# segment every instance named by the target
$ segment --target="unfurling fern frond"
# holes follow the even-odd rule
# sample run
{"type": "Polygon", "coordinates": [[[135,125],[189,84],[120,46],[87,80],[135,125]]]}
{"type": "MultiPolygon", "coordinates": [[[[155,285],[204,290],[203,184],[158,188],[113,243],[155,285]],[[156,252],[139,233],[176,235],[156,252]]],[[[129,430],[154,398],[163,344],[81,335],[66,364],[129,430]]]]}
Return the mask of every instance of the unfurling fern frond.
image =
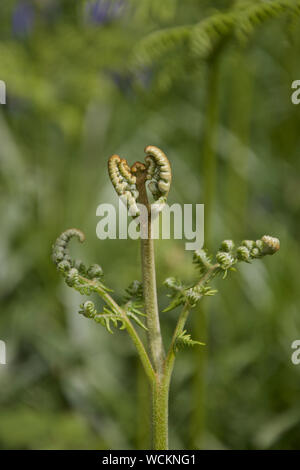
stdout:
{"type": "MultiPolygon", "coordinates": [[[[300,15],[300,0],[281,0],[259,1],[248,0],[236,2],[228,11],[224,12],[217,11],[210,16],[193,25],[187,25],[169,28],[153,32],[141,40],[136,47],[133,56],[133,69],[137,66],[148,67],[158,63],[162,66],[169,67],[169,58],[174,55],[178,56],[178,52],[182,50],[182,63],[188,55],[197,59],[204,60],[210,59],[213,55],[226,40],[232,38],[244,43],[255,30],[264,23],[271,19],[278,18],[287,13],[295,15],[300,15]]],[[[181,71],[184,72],[184,66],[181,71]]]]}
{"type": "Polygon", "coordinates": [[[128,318],[132,319],[136,324],[142,328],[147,331],[147,327],[145,325],[140,319],[139,317],[144,317],[148,316],[142,311],[140,309],[144,307],[144,306],[143,302],[135,302],[131,300],[132,301],[129,301],[122,307],[126,314],[128,318]]]}
{"type": "Polygon", "coordinates": [[[224,240],[221,244],[220,249],[216,255],[216,263],[212,265],[211,258],[204,249],[194,252],[193,258],[193,262],[200,270],[201,278],[195,286],[186,291],[187,294],[192,302],[200,300],[200,297],[204,295],[212,295],[216,292],[208,290],[206,294],[201,290],[198,292],[195,288],[206,286],[209,279],[219,273],[223,273],[223,279],[227,276],[228,271],[235,271],[235,265],[239,262],[245,262],[249,263],[253,260],[267,255],[271,255],[277,252],[281,246],[278,238],[265,235],[259,240],[242,240],[241,245],[236,248],[232,240],[224,240]]]}
{"type": "Polygon", "coordinates": [[[144,193],[146,182],[149,182],[149,189],[154,197],[155,203],[153,209],[157,212],[161,211],[166,201],[170,189],[171,179],[171,167],[168,159],[162,150],[155,146],[150,145],[145,148],[145,164],[136,161],[130,168],[125,159],[121,159],[118,155],[113,155],[109,158],[108,165],[109,176],[114,187],[117,193],[125,203],[131,216],[135,217],[139,215],[139,209],[137,203],[140,191],[144,193]]]}
{"type": "Polygon", "coordinates": [[[142,302],[143,300],[143,286],[141,282],[137,280],[134,280],[128,287],[125,291],[124,299],[124,303],[131,301],[137,301],[142,302]]]}
{"type": "Polygon", "coordinates": [[[163,151],[158,148],[154,146],[146,146],[145,151],[146,155],[145,160],[148,166],[147,169],[147,179],[150,181],[148,187],[152,194],[158,206],[158,211],[165,204],[170,188],[172,175],[170,163],[163,151]]]}
{"type": "Polygon", "coordinates": [[[68,245],[71,239],[75,237],[81,242],[85,241],[85,236],[80,230],[73,228],[65,231],[58,237],[52,248],[52,259],[58,270],[63,276],[67,285],[75,289],[83,295],[90,295],[91,292],[96,291],[99,287],[104,291],[110,291],[100,280],[103,275],[103,270],[99,265],[95,264],[87,268],[81,260],[72,260],[69,254],[68,245]]]}
{"type": "Polygon", "coordinates": [[[180,350],[188,346],[192,346],[197,345],[205,346],[205,343],[197,341],[195,341],[191,339],[191,335],[186,333],[186,330],[185,330],[180,334],[178,335],[174,342],[173,349],[176,354],[179,350],[180,350]]]}
{"type": "MultiPolygon", "coordinates": [[[[121,316],[119,312],[110,308],[104,307],[102,312],[98,312],[95,307],[94,303],[91,301],[87,301],[80,305],[80,309],[79,313],[85,316],[85,317],[93,319],[95,322],[99,323],[106,328],[109,333],[113,333],[111,326],[118,328],[122,330],[125,329],[126,317],[121,316]]],[[[145,330],[147,330],[147,328],[143,323],[137,316],[146,316],[138,310],[134,304],[129,303],[124,307],[124,311],[126,314],[126,316],[132,320],[139,326],[145,330]]]]}
{"type": "Polygon", "coordinates": [[[181,281],[180,281],[173,277],[169,277],[171,278],[167,278],[164,282],[164,285],[171,290],[171,293],[166,295],[172,299],[170,303],[163,311],[165,313],[170,311],[185,303],[185,288],[181,281]]]}
{"type": "Polygon", "coordinates": [[[191,30],[191,26],[179,26],[153,32],[141,40],[136,47],[133,55],[132,64],[135,68],[136,65],[141,66],[149,66],[160,59],[166,54],[170,54],[171,51],[187,45],[190,37],[191,30]]]}
{"type": "Polygon", "coordinates": [[[225,251],[219,251],[216,256],[216,259],[219,264],[221,269],[224,271],[226,276],[228,269],[233,269],[233,266],[239,261],[243,261],[248,263],[254,259],[260,258],[266,255],[271,255],[278,251],[280,247],[280,243],[277,238],[265,235],[259,240],[244,240],[239,247],[238,246],[234,253],[234,246],[232,241],[226,241],[222,242],[221,248],[225,251]]]}
{"type": "Polygon", "coordinates": [[[112,155],[108,161],[108,170],[111,181],[117,193],[122,199],[125,203],[128,208],[130,215],[135,216],[139,215],[139,211],[137,205],[136,200],[138,196],[138,192],[136,186],[136,177],[132,174],[127,162],[125,159],[121,159],[118,155],[112,155]]]}
{"type": "Polygon", "coordinates": [[[94,303],[91,301],[86,301],[85,303],[81,304],[79,313],[85,316],[85,317],[93,319],[95,322],[99,323],[106,328],[106,329],[110,334],[114,334],[112,329],[111,326],[121,329],[125,329],[125,319],[117,313],[112,310],[105,307],[104,308],[102,313],[97,312],[94,303]]]}
{"type": "Polygon", "coordinates": [[[202,298],[202,297],[207,296],[212,296],[216,294],[218,290],[215,290],[208,286],[200,284],[196,284],[195,286],[190,288],[185,291],[185,297],[189,304],[191,308],[195,307],[202,298]]]}
{"type": "Polygon", "coordinates": [[[202,249],[194,252],[193,257],[193,262],[199,270],[200,271],[200,275],[203,275],[207,273],[212,267],[211,258],[208,254],[206,250],[202,249]]]}
{"type": "MultiPolygon", "coordinates": [[[[137,314],[136,311],[130,309],[126,311],[127,317],[131,319],[139,326],[146,331],[148,331],[148,329],[146,325],[138,318],[138,315],[141,315],[141,313],[137,314]]],[[[145,316],[147,315],[142,315],[145,316]]]]}
{"type": "Polygon", "coordinates": [[[164,281],[164,285],[172,291],[173,291],[173,293],[181,292],[184,288],[184,287],[181,281],[180,281],[174,277],[169,277],[164,281]]]}
{"type": "Polygon", "coordinates": [[[237,2],[236,12],[235,33],[238,39],[243,40],[243,41],[253,34],[254,30],[266,21],[279,17],[285,13],[290,12],[296,14],[300,14],[300,0],[281,0],[263,1],[256,3],[248,0],[245,2],[237,2]]]}
{"type": "Polygon", "coordinates": [[[222,242],[220,248],[221,251],[231,253],[234,249],[235,245],[233,241],[231,240],[225,240],[223,241],[222,242]]]}
{"type": "Polygon", "coordinates": [[[193,53],[196,57],[203,59],[209,58],[224,39],[231,33],[235,23],[235,16],[232,12],[222,13],[218,12],[194,26],[191,32],[191,37],[190,46],[193,53]]]}
{"type": "Polygon", "coordinates": [[[219,251],[216,255],[216,259],[222,269],[227,273],[228,270],[233,267],[233,266],[236,262],[236,260],[234,256],[230,253],[223,251],[219,251]]]}

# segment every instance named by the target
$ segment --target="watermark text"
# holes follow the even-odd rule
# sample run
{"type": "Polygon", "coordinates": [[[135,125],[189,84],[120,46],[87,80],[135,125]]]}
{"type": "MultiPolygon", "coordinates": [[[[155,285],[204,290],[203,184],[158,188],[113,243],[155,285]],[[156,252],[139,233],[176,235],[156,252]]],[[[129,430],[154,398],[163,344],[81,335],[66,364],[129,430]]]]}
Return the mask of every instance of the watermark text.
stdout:
{"type": "Polygon", "coordinates": [[[113,204],[100,204],[97,208],[96,215],[101,218],[97,225],[96,230],[97,237],[102,240],[107,239],[149,239],[186,239],[185,250],[198,250],[202,248],[204,244],[204,204],[187,204],[181,205],[176,203],[170,206],[166,204],[162,208],[155,204],[151,205],[151,218],[149,215],[147,207],[142,204],[137,204],[139,215],[131,220],[126,207],[121,198],[119,197],[118,212],[113,204]]]}
{"type": "Polygon", "coordinates": [[[4,81],[0,80],[0,104],[6,104],[6,85],[4,81]]]}
{"type": "Polygon", "coordinates": [[[4,341],[0,340],[0,365],[5,365],[6,363],[6,345],[4,341]]]}

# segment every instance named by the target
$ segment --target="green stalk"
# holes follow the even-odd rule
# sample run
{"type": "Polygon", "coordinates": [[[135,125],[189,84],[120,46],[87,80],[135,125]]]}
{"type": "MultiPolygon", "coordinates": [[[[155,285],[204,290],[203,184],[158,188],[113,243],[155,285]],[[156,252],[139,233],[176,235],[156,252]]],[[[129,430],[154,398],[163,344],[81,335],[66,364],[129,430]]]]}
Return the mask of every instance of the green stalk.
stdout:
{"type": "Polygon", "coordinates": [[[152,388],[152,424],[153,446],[154,450],[168,450],[168,409],[169,387],[169,382],[164,374],[163,375],[157,376],[157,378],[154,382],[152,388]]]}
{"type": "MultiPolygon", "coordinates": [[[[141,241],[142,275],[144,290],[145,309],[147,316],[146,323],[147,321],[149,347],[155,370],[161,374],[164,357],[164,352],[161,334],[157,301],[156,278],[155,269],[154,248],[153,239],[149,238],[141,241]]],[[[151,237],[151,221],[149,216],[149,234],[151,237]]]]}
{"type": "Polygon", "coordinates": [[[146,207],[148,211],[147,226],[147,239],[141,239],[141,254],[142,276],[144,299],[145,304],[146,322],[148,330],[148,340],[149,348],[155,374],[155,379],[151,382],[152,400],[152,443],[155,450],[168,449],[168,403],[169,385],[165,383],[163,371],[165,354],[162,339],[160,325],[157,296],[155,264],[154,243],[151,230],[151,212],[147,196],[145,184],[146,180],[146,174],[143,170],[137,173],[137,188],[139,192],[139,197],[138,202],[146,207]]]}

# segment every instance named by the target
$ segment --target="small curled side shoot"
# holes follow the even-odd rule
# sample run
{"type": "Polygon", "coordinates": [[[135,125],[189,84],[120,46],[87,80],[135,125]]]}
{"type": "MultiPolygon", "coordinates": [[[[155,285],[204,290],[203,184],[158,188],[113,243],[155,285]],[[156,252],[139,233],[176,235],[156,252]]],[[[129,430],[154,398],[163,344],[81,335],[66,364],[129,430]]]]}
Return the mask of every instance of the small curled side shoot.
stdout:
{"type": "Polygon", "coordinates": [[[71,239],[75,237],[82,243],[85,239],[85,235],[80,230],[73,228],[65,231],[58,237],[52,248],[52,259],[58,270],[63,276],[68,286],[74,288],[82,294],[89,295],[92,291],[96,291],[99,287],[105,291],[110,291],[102,284],[101,280],[103,275],[103,270],[98,264],[94,264],[88,267],[80,260],[72,260],[69,254],[68,246],[71,239]]]}
{"type": "Polygon", "coordinates": [[[261,239],[255,241],[253,240],[243,240],[240,245],[236,248],[234,242],[231,240],[224,240],[221,244],[218,252],[217,252],[215,257],[216,263],[212,263],[212,257],[208,256],[204,249],[194,252],[194,262],[199,269],[202,276],[211,272],[210,277],[218,273],[223,272],[225,278],[229,270],[235,270],[235,265],[239,262],[245,262],[249,263],[254,260],[261,258],[267,255],[271,255],[277,252],[280,248],[280,243],[279,239],[265,234],[261,239]]]}

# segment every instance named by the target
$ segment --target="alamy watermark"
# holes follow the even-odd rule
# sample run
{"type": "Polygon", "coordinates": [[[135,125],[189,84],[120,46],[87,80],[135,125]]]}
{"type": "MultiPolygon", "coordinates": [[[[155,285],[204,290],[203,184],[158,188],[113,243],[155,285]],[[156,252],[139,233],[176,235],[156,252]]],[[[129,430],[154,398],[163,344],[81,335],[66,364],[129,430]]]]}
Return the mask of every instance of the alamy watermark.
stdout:
{"type": "Polygon", "coordinates": [[[142,204],[137,204],[138,210],[138,215],[131,220],[131,215],[120,196],[118,206],[118,214],[114,205],[108,203],[100,204],[97,208],[96,215],[102,219],[97,223],[96,231],[97,237],[102,240],[107,239],[125,239],[130,238],[135,240],[140,238],[145,239],[149,238],[156,239],[171,239],[169,238],[189,240],[184,245],[186,250],[198,250],[202,248],[204,244],[204,204],[187,204],[181,205],[176,203],[170,206],[166,204],[162,207],[157,204],[151,204],[151,216],[149,219],[148,208],[142,204]]]}
{"type": "Polygon", "coordinates": [[[291,88],[294,89],[296,90],[292,93],[291,98],[292,103],[296,105],[300,104],[300,80],[296,80],[292,82],[291,88]]]}
{"type": "Polygon", "coordinates": [[[4,341],[0,340],[0,365],[5,365],[6,363],[6,345],[4,341]]]}
{"type": "Polygon", "coordinates": [[[4,81],[0,80],[0,104],[6,104],[6,85],[4,81]]]}
{"type": "Polygon", "coordinates": [[[300,363],[300,340],[296,340],[291,344],[291,348],[295,350],[294,351],[291,356],[291,360],[294,365],[299,365],[300,363]]]}

